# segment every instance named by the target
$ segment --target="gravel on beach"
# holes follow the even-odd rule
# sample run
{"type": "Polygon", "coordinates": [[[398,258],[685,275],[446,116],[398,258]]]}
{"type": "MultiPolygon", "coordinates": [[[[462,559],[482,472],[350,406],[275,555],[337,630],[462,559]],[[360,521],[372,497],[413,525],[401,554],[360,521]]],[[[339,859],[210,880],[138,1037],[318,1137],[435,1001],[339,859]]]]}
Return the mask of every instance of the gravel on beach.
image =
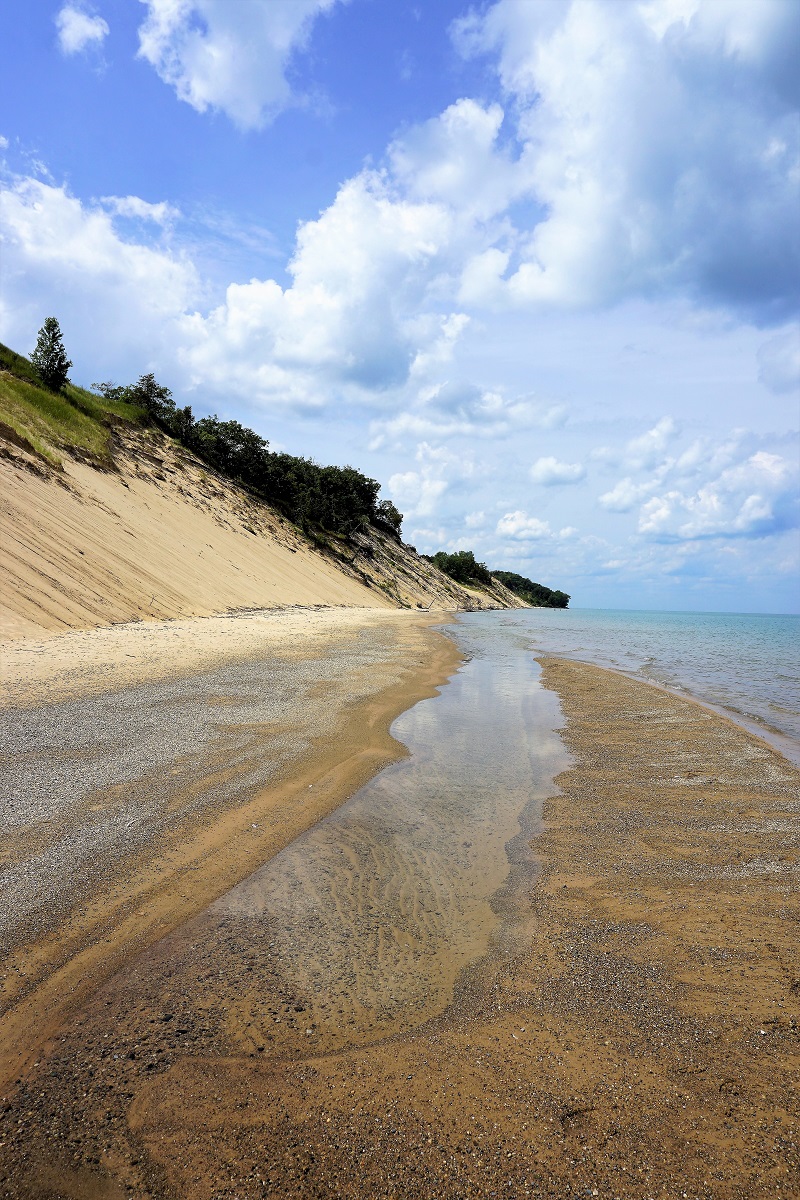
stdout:
{"type": "Polygon", "coordinates": [[[403,752],[387,731],[393,716],[430,691],[459,661],[453,645],[429,629],[430,617],[330,610],[222,618],[171,626],[69,634],[54,641],[47,661],[28,680],[20,668],[7,691],[19,698],[0,707],[0,802],[4,817],[0,831],[0,1079],[13,1077],[63,1016],[125,960],[210,903],[342,801],[368,777],[403,752]],[[184,669],[166,673],[158,657],[150,664],[142,648],[161,649],[184,669]],[[135,670],[116,670],[124,649],[134,649],[135,670]]]}
{"type": "Polygon", "coordinates": [[[548,659],[544,682],[559,693],[568,723],[563,735],[575,761],[544,808],[545,830],[533,842],[542,869],[514,868],[495,902],[500,931],[489,954],[462,975],[447,1009],[408,1034],[382,1036],[380,1012],[366,1042],[313,1018],[314,996],[291,992],[276,966],[268,923],[194,919],[138,957],[88,999],[0,1110],[0,1195],[19,1200],[102,1197],[140,1200],[371,1197],[510,1197],[729,1200],[792,1200],[800,1191],[800,979],[798,975],[799,772],[759,740],[695,704],[589,665],[548,659]]]}

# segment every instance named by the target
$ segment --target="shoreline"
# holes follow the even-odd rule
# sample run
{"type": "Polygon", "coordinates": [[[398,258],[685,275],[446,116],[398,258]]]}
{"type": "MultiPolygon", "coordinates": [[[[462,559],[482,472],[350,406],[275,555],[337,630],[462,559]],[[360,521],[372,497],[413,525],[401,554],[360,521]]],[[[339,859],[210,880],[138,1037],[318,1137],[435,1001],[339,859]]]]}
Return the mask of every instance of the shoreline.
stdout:
{"type": "MultiPolygon", "coordinates": [[[[593,667],[646,687],[650,687],[713,713],[736,728],[758,739],[796,768],[800,768],[800,742],[789,734],[755,716],[711,700],[681,685],[672,686],[655,679],[643,677],[631,671],[627,671],[620,667],[609,666],[587,658],[568,658],[560,660],[593,667]]],[[[560,659],[560,655],[534,649],[534,657],[541,662],[551,659],[560,659]]]]}
{"type": "MultiPolygon", "coordinates": [[[[221,699],[226,720],[230,701],[214,693],[231,687],[230,671],[247,668],[254,653],[268,660],[270,686],[280,664],[282,681],[296,692],[285,702],[293,716],[290,738],[281,720],[257,727],[255,756],[271,761],[272,774],[233,803],[218,800],[219,780],[243,771],[241,763],[225,764],[212,751],[190,763],[183,791],[209,796],[199,805],[195,794],[175,815],[176,800],[166,792],[158,817],[137,811],[136,788],[125,784],[124,812],[140,831],[131,854],[110,845],[97,876],[83,889],[80,880],[53,907],[55,918],[42,924],[35,909],[25,921],[8,926],[0,994],[0,1088],[17,1079],[72,1010],[129,959],[196,914],[346,800],[369,778],[407,752],[388,732],[397,715],[438,690],[462,661],[455,644],[431,627],[442,623],[442,615],[347,609],[263,614],[246,618],[220,618],[147,629],[132,665],[122,660],[139,627],[63,635],[57,654],[9,690],[19,703],[0,710],[13,724],[54,711],[78,714],[93,698],[114,703],[126,686],[137,704],[163,705],[159,697],[178,660],[184,669],[178,679],[195,688],[197,680],[211,678],[211,701],[221,699]],[[173,650],[154,663],[148,654],[154,638],[173,642],[173,650]],[[326,673],[332,655],[339,672],[329,693],[326,673]],[[231,634],[223,646],[210,640],[223,629],[231,634]]],[[[36,851],[25,844],[53,841],[53,823],[74,841],[75,828],[86,830],[86,838],[96,837],[92,823],[97,808],[119,824],[119,785],[77,798],[66,810],[17,818],[0,842],[6,864],[36,862],[36,851]]],[[[260,675],[255,683],[245,679],[249,692],[260,687],[260,675]]]]}
{"type": "Polygon", "coordinates": [[[318,1028],[308,1045],[304,997],[283,995],[280,979],[262,975],[271,928],[244,921],[225,987],[241,994],[241,1016],[233,1022],[220,1004],[219,963],[198,958],[193,923],[131,962],[84,1003],[20,1088],[2,1128],[7,1166],[16,1178],[9,1197],[38,1200],[57,1179],[74,1194],[166,1199],[183,1196],[308,1197],[477,1197],[507,1193],[558,1200],[575,1193],[632,1200],[672,1198],[678,1186],[694,1200],[791,1200],[800,1182],[800,982],[796,970],[799,774],[768,745],[702,705],[604,668],[549,656],[542,663],[544,685],[559,696],[567,724],[559,732],[573,759],[544,804],[544,829],[530,840],[536,869],[511,871],[508,886],[495,893],[505,932],[485,957],[462,973],[449,1009],[408,1033],[343,1045],[318,1028]],[[253,1041],[268,1003],[270,1043],[253,1041]]]}
{"type": "Polygon", "coordinates": [[[800,710],[792,667],[799,617],[789,614],[652,613],[645,611],[575,609],[555,621],[536,613],[529,618],[536,653],[589,663],[665,689],[674,694],[697,700],[767,740],[800,767],[800,710]]]}
{"type": "Polygon", "coordinates": [[[267,649],[277,648],[283,656],[301,658],[311,649],[320,648],[336,629],[357,633],[389,623],[443,623],[448,614],[386,608],[297,603],[274,608],[251,608],[212,615],[163,620],[133,621],[43,634],[39,636],[0,640],[0,708],[28,708],[56,700],[76,699],[119,688],[186,677],[223,664],[251,659],[267,649]]]}

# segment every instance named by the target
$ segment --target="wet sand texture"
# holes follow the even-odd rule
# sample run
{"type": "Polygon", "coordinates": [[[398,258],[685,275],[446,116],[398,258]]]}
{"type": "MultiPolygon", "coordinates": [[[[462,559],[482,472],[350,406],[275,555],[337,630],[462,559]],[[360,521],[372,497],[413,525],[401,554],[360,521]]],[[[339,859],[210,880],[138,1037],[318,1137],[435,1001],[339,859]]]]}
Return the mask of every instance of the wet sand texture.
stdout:
{"type": "Polygon", "coordinates": [[[310,1012],[314,999],[274,966],[275,929],[260,921],[225,926],[223,906],[174,932],[116,975],[86,1003],[4,1107],[2,1129],[5,1195],[46,1200],[58,1197],[402,1197],[701,1197],[705,1200],[788,1200],[799,1193],[798,1122],[800,1075],[798,944],[798,772],[762,742],[694,704],[591,666],[549,659],[543,677],[561,696],[574,765],[557,779],[562,792],[544,801],[544,832],[533,839],[542,872],[535,876],[523,854],[491,901],[498,923],[486,954],[458,977],[450,1004],[414,1029],[347,1036],[310,1012]]]}
{"type": "MultiPolygon", "coordinates": [[[[249,622],[250,636],[227,641],[227,662],[216,645],[216,660],[174,679],[150,678],[129,678],[125,688],[74,697],[73,658],[61,656],[66,669],[51,684],[65,698],[46,704],[0,708],[3,755],[0,801],[4,817],[0,834],[0,943],[4,947],[0,987],[0,1094],[79,999],[130,956],[200,910],[334,808],[404,749],[387,732],[394,715],[433,690],[459,662],[453,644],[425,626],[433,619],[399,613],[354,614],[340,610],[321,614],[286,614],[249,622]]],[[[70,643],[97,644],[98,632],[67,636],[70,643]]],[[[111,682],[95,661],[88,671],[91,683],[111,682]]],[[[177,633],[189,664],[198,646],[177,633]]]]}

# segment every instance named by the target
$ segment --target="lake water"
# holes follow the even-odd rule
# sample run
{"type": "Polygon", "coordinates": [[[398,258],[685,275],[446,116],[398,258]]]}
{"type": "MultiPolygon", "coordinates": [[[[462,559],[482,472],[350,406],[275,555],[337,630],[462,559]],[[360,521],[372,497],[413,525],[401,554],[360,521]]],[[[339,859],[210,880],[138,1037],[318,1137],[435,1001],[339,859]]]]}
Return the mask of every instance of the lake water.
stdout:
{"type": "MultiPolygon", "coordinates": [[[[516,889],[537,869],[530,843],[540,826],[542,801],[553,791],[553,777],[569,764],[558,731],[562,723],[557,698],[541,686],[528,631],[514,613],[478,613],[447,629],[469,658],[438,694],[417,704],[394,721],[391,733],[409,749],[410,756],[386,768],[339,809],[305,833],[208,910],[220,962],[220,946],[235,946],[234,962],[252,937],[252,922],[270,930],[264,960],[284,989],[303,999],[305,1015],[319,1035],[357,1041],[414,1027],[447,1006],[460,973],[488,952],[511,953],[515,942],[516,889]]],[[[265,1038],[275,1032],[269,1025],[259,1033],[265,1038]]]]}
{"type": "MultiPolygon", "coordinates": [[[[668,612],[577,609],[560,610],[532,609],[514,611],[513,618],[536,651],[592,662],[689,695],[714,706],[768,738],[788,757],[800,762],[800,615],[668,612]]],[[[473,614],[463,619],[472,622],[473,614]]]]}

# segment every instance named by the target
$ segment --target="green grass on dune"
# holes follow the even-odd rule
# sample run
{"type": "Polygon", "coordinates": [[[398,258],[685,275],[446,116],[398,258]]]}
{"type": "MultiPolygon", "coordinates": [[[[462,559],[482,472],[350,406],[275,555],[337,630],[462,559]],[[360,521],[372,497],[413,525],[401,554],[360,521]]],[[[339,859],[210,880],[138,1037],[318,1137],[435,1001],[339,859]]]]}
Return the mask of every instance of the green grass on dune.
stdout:
{"type": "Polygon", "coordinates": [[[43,387],[28,360],[0,344],[0,421],[8,426],[40,455],[54,465],[60,465],[60,450],[83,452],[100,462],[109,461],[110,426],[120,419],[140,424],[144,415],[141,410],[129,404],[108,402],[86,390],[68,383],[63,393],[55,393],[43,387]]]}

